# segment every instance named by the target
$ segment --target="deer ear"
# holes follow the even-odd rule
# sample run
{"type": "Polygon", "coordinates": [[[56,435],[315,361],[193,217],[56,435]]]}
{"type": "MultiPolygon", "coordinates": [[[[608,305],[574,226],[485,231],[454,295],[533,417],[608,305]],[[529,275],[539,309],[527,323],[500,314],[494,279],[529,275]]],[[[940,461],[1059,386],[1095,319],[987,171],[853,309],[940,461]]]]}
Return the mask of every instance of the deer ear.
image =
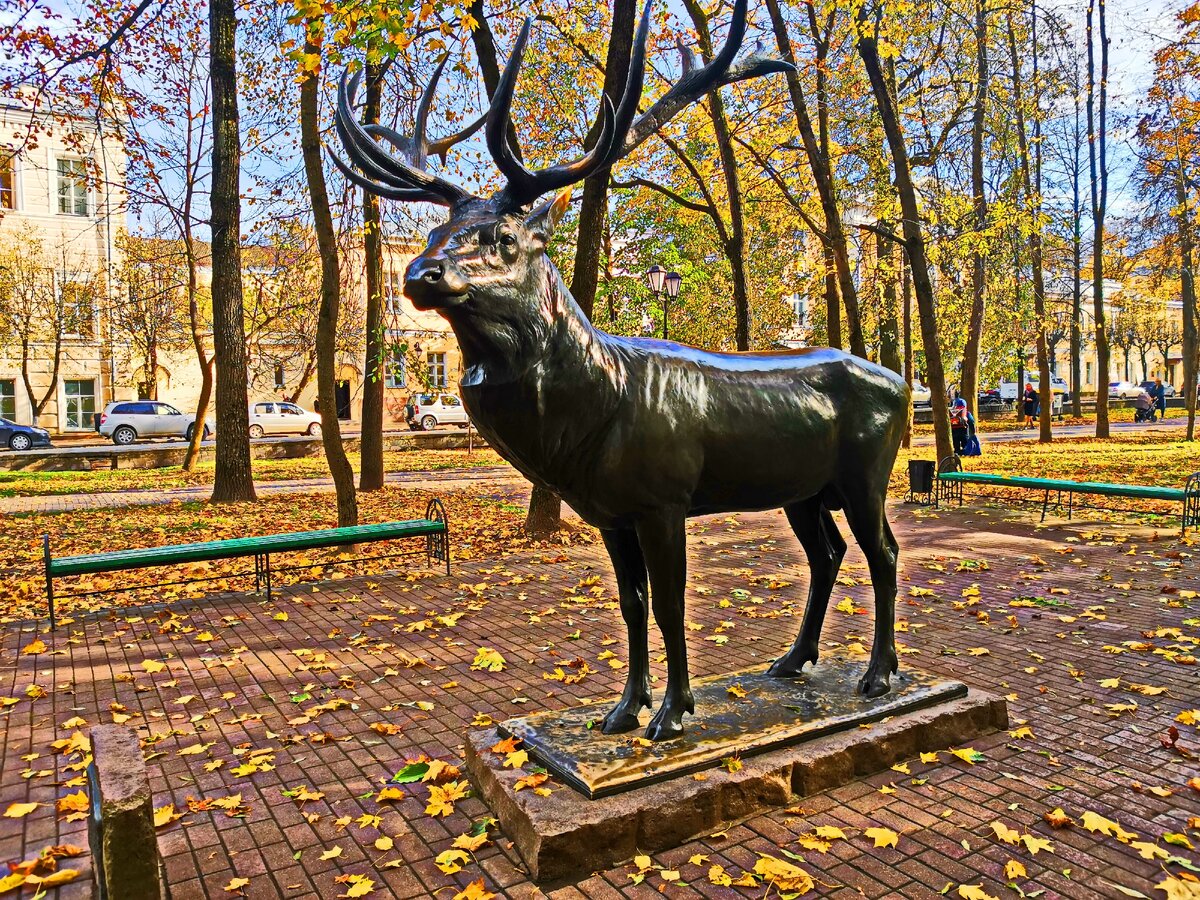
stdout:
{"type": "Polygon", "coordinates": [[[533,210],[526,219],[525,224],[529,230],[547,240],[551,237],[566,211],[570,203],[572,193],[570,188],[566,188],[552,199],[533,210]]]}

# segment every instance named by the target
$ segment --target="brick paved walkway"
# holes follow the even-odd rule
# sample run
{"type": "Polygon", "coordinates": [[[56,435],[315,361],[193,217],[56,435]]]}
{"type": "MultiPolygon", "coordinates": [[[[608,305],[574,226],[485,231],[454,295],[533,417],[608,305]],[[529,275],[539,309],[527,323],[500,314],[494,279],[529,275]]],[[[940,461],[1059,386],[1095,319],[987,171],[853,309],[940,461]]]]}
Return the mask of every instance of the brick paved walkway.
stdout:
{"type": "MultiPolygon", "coordinates": [[[[126,715],[146,740],[157,805],[171,803],[185,815],[158,832],[174,898],[223,897],[231,877],[248,878],[247,897],[335,897],[348,889],[338,876],[363,873],[375,881],[376,897],[451,896],[476,879],[501,897],[535,896],[503,834],[474,852],[457,873],[443,874],[435,859],[488,812],[476,798],[460,799],[447,817],[427,816],[428,785],[403,785],[404,799],[377,802],[382,783],[418,753],[456,764],[464,728],[477,716],[503,717],[618,693],[624,676],[605,654],[624,655],[613,580],[599,547],[575,547],[456,565],[453,576],[374,577],[292,588],[270,604],[242,594],[143,615],[130,611],[45,634],[10,629],[0,644],[0,697],[11,697],[0,755],[0,807],[29,800],[43,804],[23,819],[0,819],[0,860],[24,859],[55,842],[85,843],[84,824],[55,816],[54,801],[78,790],[74,759],[51,748],[79,727],[126,715]],[[501,673],[471,670],[478,648],[495,647],[507,661],[501,673]],[[592,669],[578,685],[546,678],[578,658],[592,669]],[[241,802],[229,811],[203,803],[235,794],[241,802]],[[39,654],[18,653],[40,636],[49,648],[39,654]],[[324,795],[317,799],[283,796],[302,787],[324,795]]],[[[733,826],[723,833],[656,856],[642,884],[632,863],[547,892],[555,898],[763,896],[767,887],[714,886],[709,867],[720,864],[735,880],[754,868],[760,854],[796,854],[817,882],[812,896],[937,898],[946,886],[977,885],[996,897],[1027,895],[1078,898],[1122,896],[1116,885],[1161,898],[1154,886],[1180,865],[1079,826],[1053,830],[1042,815],[1059,806],[1075,819],[1094,811],[1195,865],[1199,854],[1160,840],[1170,832],[1198,844],[1200,793],[1186,784],[1200,766],[1159,743],[1180,712],[1200,706],[1197,651],[1200,580],[1193,551],[1170,540],[1127,542],[1009,523],[978,510],[931,513],[896,507],[892,513],[904,561],[900,603],[902,662],[1008,694],[1014,730],[973,744],[983,757],[973,766],[948,754],[805,799],[798,807],[733,826]],[[1035,855],[994,835],[993,822],[1052,842],[1035,855]],[[821,825],[844,829],[825,854],[795,842],[821,825]],[[899,831],[899,846],[875,849],[863,832],[874,825],[899,831]],[[1010,859],[1023,863],[1028,875],[1005,877],[1010,859]],[[665,883],[659,870],[678,871],[678,883],[665,883]]],[[[777,513],[699,519],[690,527],[689,636],[693,672],[700,676],[764,662],[780,652],[798,626],[807,575],[800,550],[777,513]]],[[[862,558],[853,547],[836,592],[824,633],[826,646],[869,640],[871,600],[862,558]]],[[[1200,754],[1197,727],[1180,724],[1180,747],[1200,754]]],[[[661,642],[652,636],[651,660],[662,675],[661,642]]],[[[59,897],[83,896],[79,888],[62,887],[59,897]]]]}

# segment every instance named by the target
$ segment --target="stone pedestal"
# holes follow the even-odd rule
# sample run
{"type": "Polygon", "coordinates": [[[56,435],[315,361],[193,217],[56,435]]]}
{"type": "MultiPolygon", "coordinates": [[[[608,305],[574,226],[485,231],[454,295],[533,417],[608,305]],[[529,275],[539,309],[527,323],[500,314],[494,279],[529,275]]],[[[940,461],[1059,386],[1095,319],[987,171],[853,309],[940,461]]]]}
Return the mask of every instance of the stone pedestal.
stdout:
{"type": "Polygon", "coordinates": [[[611,702],[508,721],[495,728],[468,730],[466,745],[467,771],[473,785],[511,838],[535,881],[542,883],[577,877],[609,867],[642,852],[662,851],[767,810],[795,804],[799,799],[875,773],[918,753],[946,749],[1008,726],[1004,700],[910,670],[893,681],[893,692],[877,700],[855,697],[854,688],[864,663],[834,658],[799,679],[771,679],[760,669],[695,682],[697,716],[685,719],[685,736],[645,747],[639,733],[609,736],[599,733],[599,721],[611,702]],[[503,758],[488,749],[507,734],[523,738],[533,765],[542,764],[556,776],[549,797],[514,787],[527,772],[503,768],[503,758]],[[736,755],[742,766],[732,773],[721,763],[736,755]]]}
{"type": "Polygon", "coordinates": [[[89,735],[92,746],[93,761],[88,770],[90,802],[89,819],[89,842],[92,850],[97,896],[109,900],[162,900],[166,895],[160,873],[160,862],[153,818],[153,797],[150,789],[145,761],[136,734],[130,729],[113,725],[103,725],[92,728],[89,735]]]}

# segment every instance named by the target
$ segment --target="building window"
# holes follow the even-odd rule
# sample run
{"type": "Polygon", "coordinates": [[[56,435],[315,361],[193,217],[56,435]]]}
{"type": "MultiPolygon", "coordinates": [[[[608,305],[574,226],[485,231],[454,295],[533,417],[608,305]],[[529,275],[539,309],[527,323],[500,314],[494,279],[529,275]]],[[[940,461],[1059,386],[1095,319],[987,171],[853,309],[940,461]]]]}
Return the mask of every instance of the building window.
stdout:
{"type": "Polygon", "coordinates": [[[16,206],[15,179],[15,157],[12,151],[7,148],[0,147],[0,210],[14,210],[16,206]]]}
{"type": "Polygon", "coordinates": [[[92,427],[92,421],[95,410],[95,383],[93,379],[65,380],[66,409],[65,424],[66,428],[75,429],[88,429],[92,427]]]}
{"type": "Polygon", "coordinates": [[[61,275],[57,278],[63,312],[63,332],[65,336],[83,339],[92,339],[95,334],[95,310],[94,299],[90,283],[74,281],[65,276],[61,275]]]}
{"type": "Polygon", "coordinates": [[[87,178],[85,163],[81,160],[60,158],[57,162],[58,181],[57,185],[58,195],[58,212],[65,215],[84,216],[89,215],[87,178]]]}
{"type": "Polygon", "coordinates": [[[1086,363],[1085,380],[1084,378],[1085,383],[1089,384],[1093,383],[1093,363],[1090,361],[1086,363]]]}
{"type": "Polygon", "coordinates": [[[277,362],[274,366],[274,386],[276,390],[281,390],[285,388],[285,369],[283,364],[277,362]]]}
{"type": "Polygon", "coordinates": [[[427,359],[429,375],[429,383],[432,388],[445,388],[447,385],[446,356],[444,352],[431,352],[427,354],[427,359]]]}
{"type": "Polygon", "coordinates": [[[16,404],[15,379],[0,379],[0,417],[12,421],[16,421],[16,404]]]}
{"type": "Polygon", "coordinates": [[[400,308],[400,300],[403,293],[403,277],[401,273],[391,270],[387,275],[385,291],[385,308],[388,315],[396,315],[400,308]]]}
{"type": "Polygon", "coordinates": [[[406,386],[406,363],[402,347],[393,347],[387,366],[385,385],[389,388],[402,388],[406,386]]]}
{"type": "Polygon", "coordinates": [[[794,294],[787,298],[787,301],[792,308],[794,313],[794,328],[799,329],[803,329],[807,327],[807,299],[798,294],[794,294]]]}

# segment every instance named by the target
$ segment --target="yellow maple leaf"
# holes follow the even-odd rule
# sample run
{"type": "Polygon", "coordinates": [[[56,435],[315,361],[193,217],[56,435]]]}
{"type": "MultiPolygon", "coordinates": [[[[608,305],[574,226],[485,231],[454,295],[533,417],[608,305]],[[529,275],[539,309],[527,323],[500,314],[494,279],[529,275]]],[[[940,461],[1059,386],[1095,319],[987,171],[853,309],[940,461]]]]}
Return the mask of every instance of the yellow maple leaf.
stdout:
{"type": "Polygon", "coordinates": [[[337,845],[334,846],[320,855],[319,859],[323,861],[338,858],[343,854],[343,848],[337,845]]]}
{"type": "Polygon", "coordinates": [[[927,764],[936,763],[939,758],[938,752],[930,752],[926,753],[924,752],[920,754],[920,761],[927,764]]]}
{"type": "Polygon", "coordinates": [[[374,847],[378,850],[384,852],[392,850],[394,847],[394,840],[390,836],[384,835],[375,840],[374,847]]]}
{"type": "Polygon", "coordinates": [[[1162,881],[1155,885],[1156,889],[1165,892],[1167,900],[1198,900],[1200,896],[1200,883],[1194,880],[1184,880],[1183,876],[1169,875],[1162,881]]]}
{"type": "Polygon", "coordinates": [[[779,892],[793,892],[802,895],[812,890],[814,886],[813,880],[807,872],[791,863],[766,854],[760,853],[753,870],[768,883],[774,885],[779,892]]]}
{"type": "Polygon", "coordinates": [[[482,877],[471,883],[460,892],[454,895],[453,900],[492,900],[496,895],[488,891],[484,887],[484,881],[482,877]]]}
{"type": "Polygon", "coordinates": [[[495,672],[503,671],[505,665],[505,661],[501,654],[493,648],[485,647],[480,647],[470,668],[476,670],[495,672]]]}
{"type": "Polygon", "coordinates": [[[963,761],[973,765],[985,758],[981,753],[970,747],[949,750],[950,753],[963,761]]]}
{"type": "Polygon", "coordinates": [[[351,883],[345,894],[338,896],[348,898],[357,898],[366,896],[375,890],[375,882],[371,879],[365,876],[361,876],[351,883]]]}
{"type": "Polygon", "coordinates": [[[25,885],[40,888],[47,888],[69,883],[77,879],[80,874],[79,870],[67,868],[56,871],[44,876],[33,874],[26,877],[25,885]]]}
{"type": "Polygon", "coordinates": [[[997,838],[1005,843],[1015,846],[1020,842],[1020,834],[999,821],[993,821],[990,826],[997,838]]]}
{"type": "Polygon", "coordinates": [[[1118,823],[1091,811],[1085,811],[1081,817],[1081,825],[1086,829],[1094,833],[1099,833],[1116,838],[1123,843],[1128,843],[1137,838],[1136,834],[1123,830],[1118,823]]]}
{"type": "Polygon", "coordinates": [[[1144,859],[1150,860],[1155,859],[1166,859],[1171,855],[1166,849],[1147,842],[1137,841],[1131,841],[1130,846],[1138,851],[1139,855],[1144,859]]]}
{"type": "Polygon", "coordinates": [[[461,849],[473,853],[491,841],[485,830],[477,835],[466,833],[459,835],[452,844],[453,848],[461,849]]]}
{"type": "Polygon", "coordinates": [[[708,872],[708,881],[713,885],[726,887],[732,885],[733,881],[732,877],[727,873],[723,866],[719,865],[712,865],[708,872]]]}
{"type": "Polygon", "coordinates": [[[25,883],[27,876],[18,872],[14,872],[1,878],[0,879],[0,894],[6,893],[19,887],[25,883]]]}
{"type": "Polygon", "coordinates": [[[814,829],[816,836],[824,840],[847,839],[846,835],[840,827],[832,826],[819,826],[814,829]]]}
{"type": "Polygon", "coordinates": [[[978,885],[960,885],[957,890],[958,896],[964,900],[998,900],[998,898],[985,892],[982,887],[982,883],[978,885]]]}
{"type": "Polygon", "coordinates": [[[214,744],[212,743],[198,743],[187,747],[178,751],[178,756],[197,755],[202,754],[214,744]]]}
{"type": "Polygon", "coordinates": [[[182,818],[182,813],[176,812],[175,808],[173,804],[169,804],[154,810],[154,824],[156,828],[164,827],[182,818]]]}
{"type": "Polygon", "coordinates": [[[1053,852],[1052,844],[1049,840],[1030,834],[1023,834],[1021,840],[1030,854],[1036,856],[1038,852],[1044,850],[1048,852],[1053,852]]]}
{"type": "Polygon", "coordinates": [[[229,883],[222,888],[227,892],[233,893],[236,892],[240,893],[244,887],[245,887],[250,883],[250,879],[246,878],[235,877],[231,879],[229,883]]]}
{"type": "Polygon", "coordinates": [[[1008,880],[1012,881],[1020,878],[1027,877],[1027,870],[1022,862],[1015,860],[1009,860],[1005,865],[1005,876],[1008,880]]]}
{"type": "Polygon", "coordinates": [[[82,790],[71,794],[65,795],[56,801],[57,809],[59,813],[74,812],[80,812],[84,813],[88,812],[90,804],[87,794],[82,790]]]}
{"type": "Polygon", "coordinates": [[[435,859],[435,863],[440,870],[445,874],[450,875],[461,871],[463,863],[469,862],[470,857],[467,853],[460,849],[449,849],[439,854],[435,859]]]}
{"type": "Polygon", "coordinates": [[[376,802],[398,801],[404,799],[405,793],[399,787],[392,786],[382,788],[376,797],[376,802]]]}
{"type": "Polygon", "coordinates": [[[31,802],[27,803],[11,803],[4,814],[4,817],[11,818],[22,818],[37,809],[41,804],[37,802],[31,802]]]}
{"type": "Polygon", "coordinates": [[[865,829],[864,834],[873,840],[875,849],[890,846],[897,849],[899,834],[891,829],[884,827],[874,827],[865,829]]]}
{"type": "Polygon", "coordinates": [[[22,654],[30,655],[45,652],[48,646],[39,637],[22,648],[22,654]]]}

